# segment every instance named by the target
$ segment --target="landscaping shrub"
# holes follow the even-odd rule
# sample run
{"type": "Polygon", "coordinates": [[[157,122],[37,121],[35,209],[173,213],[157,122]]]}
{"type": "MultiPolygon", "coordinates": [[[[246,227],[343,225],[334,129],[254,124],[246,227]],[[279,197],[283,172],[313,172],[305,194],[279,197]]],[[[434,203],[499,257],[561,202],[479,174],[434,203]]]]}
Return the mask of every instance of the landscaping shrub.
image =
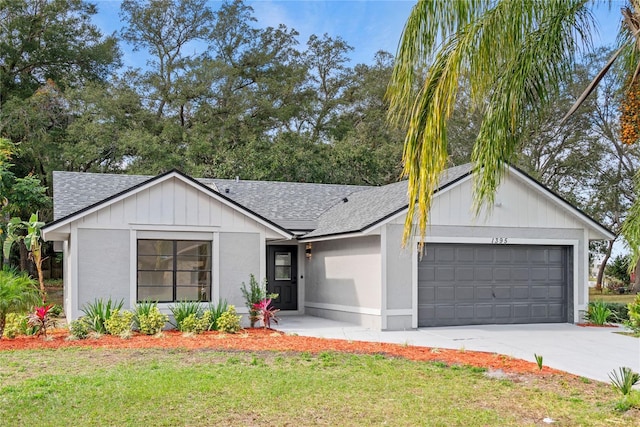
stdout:
{"type": "Polygon", "coordinates": [[[217,321],[224,312],[228,310],[228,305],[226,300],[219,300],[217,304],[209,303],[208,309],[204,312],[201,319],[202,327],[202,331],[208,331],[217,330],[217,321]]]}
{"type": "Polygon", "coordinates": [[[248,290],[244,281],[241,286],[241,291],[244,298],[246,306],[249,311],[250,326],[253,328],[260,318],[259,310],[254,307],[257,304],[266,299],[274,299],[278,298],[278,294],[267,294],[267,284],[265,279],[262,284],[259,284],[254,275],[250,274],[249,288],[248,290]]]}
{"type": "Polygon", "coordinates": [[[613,314],[612,319],[613,320],[619,323],[623,323],[624,321],[628,320],[628,309],[627,305],[623,303],[611,302],[606,302],[607,306],[613,314]]]}
{"type": "Polygon", "coordinates": [[[7,314],[12,313],[21,312],[30,310],[36,304],[41,303],[35,283],[25,272],[21,273],[14,269],[5,267],[0,272],[0,340],[4,334],[4,330],[7,314]]]}
{"type": "Polygon", "coordinates": [[[4,337],[9,338],[14,338],[19,335],[31,335],[32,328],[29,327],[27,323],[28,322],[28,318],[26,313],[10,313],[6,315],[6,321],[4,331],[4,337]]]}
{"type": "Polygon", "coordinates": [[[81,309],[85,315],[86,320],[90,329],[95,332],[103,334],[107,332],[105,325],[105,323],[110,317],[113,311],[122,309],[124,303],[123,299],[117,302],[113,302],[110,297],[106,302],[101,298],[100,298],[91,303],[84,305],[81,309]]]}
{"type": "Polygon", "coordinates": [[[227,333],[235,333],[241,329],[240,324],[241,315],[237,315],[236,310],[234,305],[229,305],[227,310],[217,319],[217,330],[227,333]]]}
{"type": "Polygon", "coordinates": [[[105,322],[105,326],[107,333],[125,338],[131,336],[131,331],[133,327],[134,321],[134,313],[127,311],[121,311],[117,309],[112,312],[110,317],[105,322]]]}
{"type": "Polygon", "coordinates": [[[154,335],[160,333],[168,321],[168,316],[161,313],[157,306],[156,302],[144,301],[136,305],[134,322],[140,333],[148,335],[154,335]]]}
{"type": "Polygon", "coordinates": [[[85,317],[81,317],[72,321],[69,326],[70,335],[72,339],[86,339],[90,331],[88,323],[85,317]]]}
{"type": "Polygon", "coordinates": [[[587,321],[597,325],[603,325],[609,322],[613,317],[613,312],[608,308],[608,304],[603,301],[593,301],[588,304],[588,309],[585,318],[587,321]]]}
{"type": "Polygon", "coordinates": [[[204,323],[200,321],[202,319],[197,317],[196,313],[192,313],[180,321],[179,330],[184,333],[201,333],[204,329],[204,323]]]}
{"type": "Polygon", "coordinates": [[[632,302],[627,305],[628,311],[628,319],[624,324],[631,329],[636,333],[640,333],[640,294],[637,294],[633,302],[632,302]]]}
{"type": "Polygon", "coordinates": [[[172,306],[169,307],[174,317],[174,321],[172,324],[175,328],[182,332],[195,332],[195,325],[197,321],[202,315],[202,310],[199,302],[193,301],[181,301],[172,306]],[[187,326],[190,330],[186,330],[183,324],[188,317],[190,319],[187,326]]]}

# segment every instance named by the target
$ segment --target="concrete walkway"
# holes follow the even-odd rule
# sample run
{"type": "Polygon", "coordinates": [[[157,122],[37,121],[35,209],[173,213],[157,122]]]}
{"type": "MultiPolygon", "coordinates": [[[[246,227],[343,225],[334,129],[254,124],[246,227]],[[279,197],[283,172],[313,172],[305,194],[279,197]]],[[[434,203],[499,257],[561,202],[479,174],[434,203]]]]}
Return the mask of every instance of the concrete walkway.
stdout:
{"type": "Polygon", "coordinates": [[[437,348],[460,349],[497,353],[535,362],[534,353],[544,357],[544,365],[584,377],[609,383],[608,373],[623,366],[631,367],[635,372],[640,372],[640,339],[614,333],[621,328],[611,328],[581,327],[570,324],[485,325],[475,326],[420,328],[416,330],[396,331],[374,331],[361,326],[310,316],[281,316],[277,330],[298,335],[361,341],[385,342],[437,348]]]}

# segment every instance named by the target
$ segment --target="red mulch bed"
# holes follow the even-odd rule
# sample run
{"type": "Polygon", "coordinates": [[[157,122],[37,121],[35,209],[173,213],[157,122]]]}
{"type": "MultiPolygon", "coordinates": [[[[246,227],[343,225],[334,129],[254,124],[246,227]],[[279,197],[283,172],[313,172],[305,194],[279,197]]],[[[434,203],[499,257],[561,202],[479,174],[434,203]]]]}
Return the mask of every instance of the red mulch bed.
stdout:
{"type": "Polygon", "coordinates": [[[47,339],[31,336],[20,336],[13,339],[0,339],[0,350],[52,349],[72,347],[114,348],[125,349],[158,348],[212,349],[227,350],[308,352],[316,354],[322,352],[331,351],[360,354],[381,354],[420,361],[440,361],[450,365],[469,365],[518,374],[555,374],[570,375],[563,372],[544,366],[541,372],[535,363],[493,353],[458,350],[442,349],[385,343],[354,341],[287,335],[278,331],[255,328],[244,330],[237,334],[224,334],[216,332],[207,332],[199,335],[185,336],[177,331],[166,331],[159,337],[136,334],[128,339],[107,335],[83,340],[68,340],[68,331],[60,329],[50,332],[47,339]]]}

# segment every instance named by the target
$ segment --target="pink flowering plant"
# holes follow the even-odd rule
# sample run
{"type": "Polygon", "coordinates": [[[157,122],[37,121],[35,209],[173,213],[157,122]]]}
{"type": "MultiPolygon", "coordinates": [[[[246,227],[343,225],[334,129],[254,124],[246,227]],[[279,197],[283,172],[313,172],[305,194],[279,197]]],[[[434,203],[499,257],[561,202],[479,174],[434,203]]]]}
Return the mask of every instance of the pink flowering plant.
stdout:
{"type": "Polygon", "coordinates": [[[37,335],[43,335],[46,339],[47,333],[47,329],[54,326],[54,321],[50,315],[50,310],[55,306],[51,304],[47,305],[39,306],[35,307],[33,312],[28,316],[28,325],[37,329],[37,335]]]}
{"type": "Polygon", "coordinates": [[[257,314],[258,319],[262,321],[265,329],[270,328],[271,326],[271,320],[277,324],[279,319],[275,316],[280,310],[275,308],[271,305],[272,299],[270,298],[266,298],[257,303],[253,304],[253,308],[257,314]]]}

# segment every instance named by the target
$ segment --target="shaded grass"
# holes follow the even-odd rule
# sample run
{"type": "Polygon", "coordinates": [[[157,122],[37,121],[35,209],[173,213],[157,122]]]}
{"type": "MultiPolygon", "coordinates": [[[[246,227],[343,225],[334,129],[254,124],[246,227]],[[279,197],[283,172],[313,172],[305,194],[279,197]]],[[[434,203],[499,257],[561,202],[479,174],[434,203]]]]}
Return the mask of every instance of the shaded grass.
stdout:
{"type": "Polygon", "coordinates": [[[636,294],[625,294],[607,293],[605,290],[601,293],[594,288],[589,288],[589,298],[590,302],[597,301],[603,301],[607,302],[627,304],[632,302],[635,298],[636,294]]]}
{"type": "Polygon", "coordinates": [[[124,425],[344,425],[433,425],[437,426],[466,425],[536,425],[547,416],[565,425],[634,425],[637,410],[621,413],[614,410],[617,398],[608,386],[597,382],[585,383],[576,378],[524,376],[488,379],[481,369],[387,358],[379,355],[356,355],[327,352],[313,356],[307,353],[237,352],[146,349],[142,350],[73,348],[54,350],[0,352],[0,419],[5,426],[36,424],[40,426],[124,425]]]}

